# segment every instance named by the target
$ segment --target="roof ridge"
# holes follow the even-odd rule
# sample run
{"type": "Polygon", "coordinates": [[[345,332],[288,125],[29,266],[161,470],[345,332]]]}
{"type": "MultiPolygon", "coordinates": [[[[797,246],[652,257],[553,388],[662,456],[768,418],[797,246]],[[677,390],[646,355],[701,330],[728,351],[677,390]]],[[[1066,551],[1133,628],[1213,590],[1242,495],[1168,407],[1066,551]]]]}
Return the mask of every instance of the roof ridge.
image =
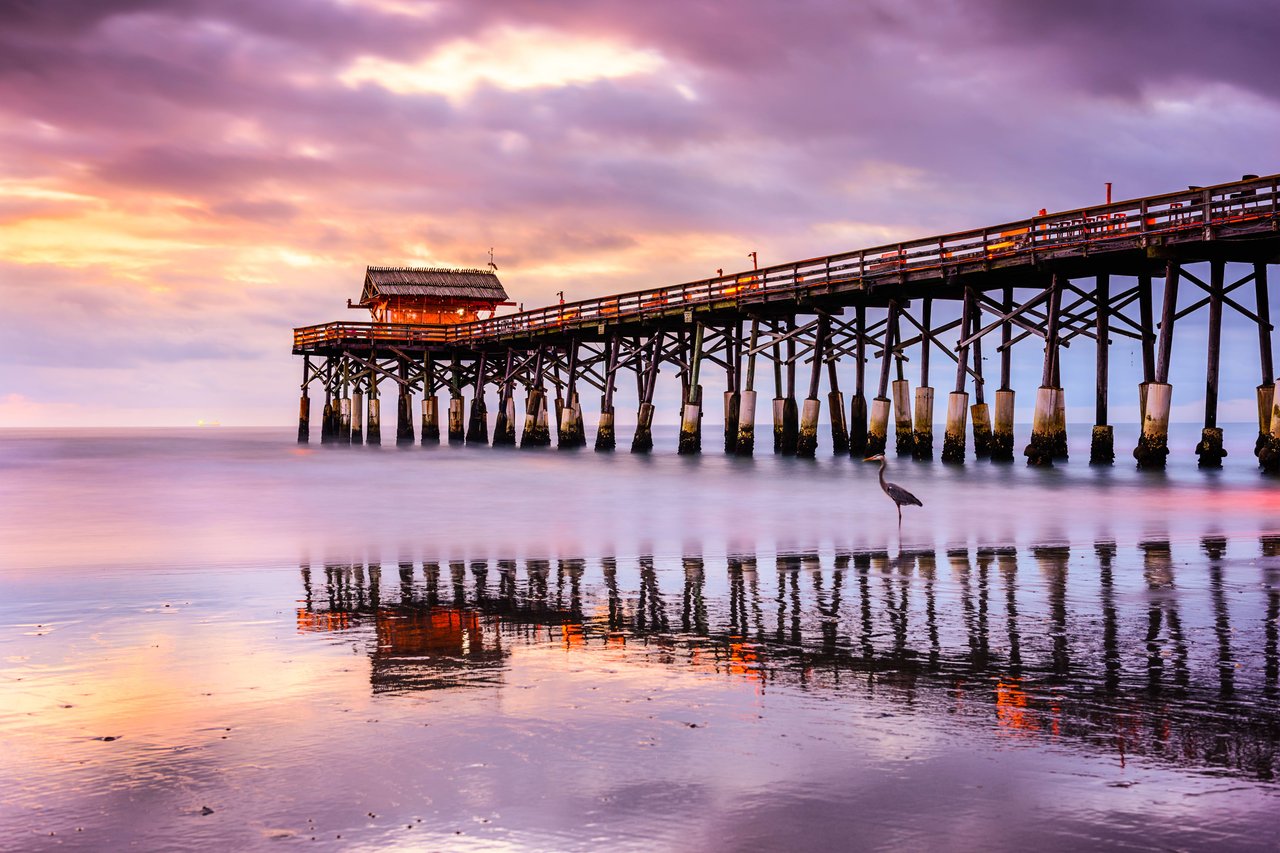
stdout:
{"type": "Polygon", "coordinates": [[[489,275],[497,275],[493,270],[473,268],[427,267],[403,266],[380,266],[368,265],[365,271],[408,272],[460,273],[465,273],[489,275]]]}

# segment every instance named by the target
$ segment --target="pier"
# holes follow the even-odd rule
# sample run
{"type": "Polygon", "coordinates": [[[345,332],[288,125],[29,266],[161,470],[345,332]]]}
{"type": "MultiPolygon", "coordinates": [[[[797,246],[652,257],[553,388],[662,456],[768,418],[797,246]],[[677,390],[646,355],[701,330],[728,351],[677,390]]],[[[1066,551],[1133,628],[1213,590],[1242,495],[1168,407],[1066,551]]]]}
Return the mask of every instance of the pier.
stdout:
{"type": "Polygon", "coordinates": [[[634,379],[632,452],[651,451],[657,377],[664,367],[676,371],[681,385],[679,453],[703,453],[702,419],[709,406],[724,406],[723,452],[748,456],[757,450],[758,383],[770,397],[774,452],[812,458],[823,443],[819,423],[825,402],[831,453],[867,455],[885,451],[933,459],[935,408],[946,409],[940,459],[957,465],[973,458],[1051,465],[1066,458],[1066,395],[1060,369],[1061,350],[1080,338],[1094,342],[1097,381],[1087,390],[1096,402],[1089,463],[1110,465],[1116,457],[1109,399],[1108,354],[1116,336],[1141,344],[1143,380],[1139,388],[1140,439],[1131,454],[1140,468],[1164,467],[1173,394],[1169,373],[1175,329],[1202,315],[1207,321],[1205,408],[1201,439],[1195,449],[1201,467],[1220,467],[1225,454],[1218,416],[1222,319],[1227,308],[1247,318],[1257,329],[1258,464],[1267,472],[1280,472],[1280,427],[1272,351],[1267,268],[1280,260],[1280,174],[1037,216],[1020,221],[753,269],[697,281],[483,318],[508,302],[494,271],[369,268],[361,301],[348,306],[371,310],[373,322],[335,322],[294,329],[293,353],[303,357],[298,442],[310,442],[313,387],[323,395],[319,438],[328,445],[381,445],[381,390],[396,392],[396,444],[440,442],[439,396],[448,393],[447,442],[537,447],[553,444],[565,449],[586,446],[582,393],[599,393],[599,424],[592,443],[599,452],[617,448],[616,407],[634,379]],[[1031,431],[1022,447],[1014,431],[1014,350],[1041,367],[1031,431]],[[997,376],[984,376],[983,346],[999,358],[997,376]],[[943,358],[945,398],[935,390],[934,358],[943,358]],[[838,367],[852,363],[853,387],[841,390],[838,367]],[[484,399],[488,388],[497,391],[498,408],[491,421],[484,399]],[[722,388],[722,403],[707,396],[710,388],[722,388]]]}

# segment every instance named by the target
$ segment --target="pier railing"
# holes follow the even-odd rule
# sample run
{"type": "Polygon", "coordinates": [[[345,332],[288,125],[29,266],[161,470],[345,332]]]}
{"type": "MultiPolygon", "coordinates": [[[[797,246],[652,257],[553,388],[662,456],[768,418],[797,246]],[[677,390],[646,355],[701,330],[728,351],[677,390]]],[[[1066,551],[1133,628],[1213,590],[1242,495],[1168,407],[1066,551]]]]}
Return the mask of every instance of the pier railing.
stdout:
{"type": "Polygon", "coordinates": [[[763,301],[792,292],[815,291],[836,286],[872,287],[947,268],[1032,263],[1039,256],[1080,250],[1105,251],[1151,240],[1199,233],[1207,240],[1232,230],[1253,231],[1259,223],[1280,220],[1280,174],[1265,177],[1045,215],[985,228],[856,250],[676,285],[606,296],[446,327],[359,323],[332,323],[295,329],[295,348],[330,345],[346,339],[416,343],[463,343],[668,314],[672,312],[714,303],[763,301]]]}

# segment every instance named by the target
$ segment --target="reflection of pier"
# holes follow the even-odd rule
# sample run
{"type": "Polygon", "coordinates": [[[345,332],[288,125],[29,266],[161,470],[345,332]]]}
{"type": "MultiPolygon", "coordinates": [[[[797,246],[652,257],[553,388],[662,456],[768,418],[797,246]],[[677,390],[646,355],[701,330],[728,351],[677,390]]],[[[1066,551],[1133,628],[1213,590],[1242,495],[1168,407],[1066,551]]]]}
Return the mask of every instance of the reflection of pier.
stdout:
{"type": "Polygon", "coordinates": [[[684,668],[747,681],[764,691],[782,688],[849,692],[911,712],[986,725],[1013,737],[1046,739],[1123,758],[1138,754],[1200,769],[1270,779],[1280,735],[1280,542],[1264,540],[1261,568],[1228,562],[1226,541],[1206,538],[1201,549],[1208,566],[1180,570],[1169,542],[1148,542],[1128,553],[1107,542],[1085,552],[1046,546],[1021,555],[1011,548],[838,555],[797,554],[766,561],[740,555],[718,565],[697,556],[667,565],[646,557],[626,563],[607,558],[591,565],[581,560],[402,562],[394,592],[380,566],[327,565],[322,573],[303,567],[305,599],[297,614],[299,631],[348,632],[369,644],[375,693],[498,682],[516,647],[556,644],[572,655],[610,649],[622,664],[684,668]]]}

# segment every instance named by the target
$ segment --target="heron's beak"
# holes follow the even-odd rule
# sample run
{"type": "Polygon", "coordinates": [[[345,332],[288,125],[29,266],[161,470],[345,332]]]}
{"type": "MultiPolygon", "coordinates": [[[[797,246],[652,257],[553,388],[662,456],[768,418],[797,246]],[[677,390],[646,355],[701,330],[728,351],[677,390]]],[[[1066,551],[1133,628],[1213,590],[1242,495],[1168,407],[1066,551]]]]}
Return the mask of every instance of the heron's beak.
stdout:
{"type": "Polygon", "coordinates": [[[882,458],[880,455],[865,457],[863,461],[866,462],[877,461],[882,458]]]}

